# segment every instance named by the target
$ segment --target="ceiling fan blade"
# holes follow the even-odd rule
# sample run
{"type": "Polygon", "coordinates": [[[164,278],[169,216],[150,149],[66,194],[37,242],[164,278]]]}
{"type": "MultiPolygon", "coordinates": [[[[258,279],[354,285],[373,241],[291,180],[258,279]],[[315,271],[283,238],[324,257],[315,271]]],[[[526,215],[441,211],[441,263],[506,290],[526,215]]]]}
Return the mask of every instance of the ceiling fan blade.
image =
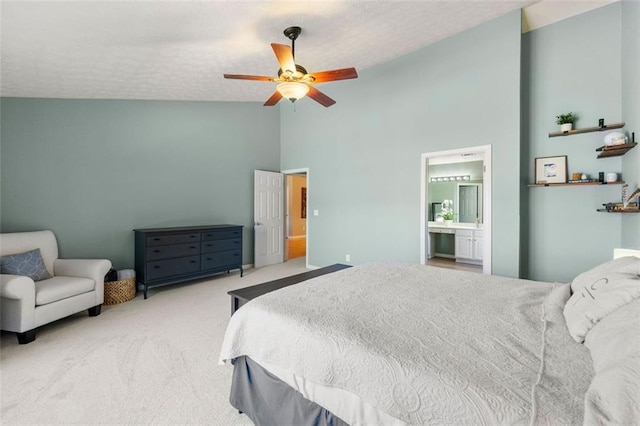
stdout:
{"type": "Polygon", "coordinates": [[[316,101],[322,105],[326,107],[328,107],[336,103],[336,101],[329,97],[312,86],[309,86],[309,91],[306,96],[308,96],[316,101]]]}
{"type": "Polygon", "coordinates": [[[274,79],[273,77],[261,76],[248,75],[230,74],[224,74],[224,78],[231,79],[253,80],[260,81],[273,81],[274,79]]]}
{"type": "Polygon", "coordinates": [[[279,91],[275,91],[269,99],[265,102],[263,106],[273,106],[279,102],[282,98],[282,96],[279,91]]]}
{"type": "Polygon", "coordinates": [[[346,68],[327,71],[316,72],[308,75],[314,78],[313,83],[320,83],[332,81],[350,79],[359,77],[355,68],[351,67],[352,68],[346,68]]]}
{"type": "Polygon", "coordinates": [[[279,63],[280,67],[283,72],[289,70],[293,73],[296,73],[296,68],[291,47],[287,45],[272,43],[271,45],[279,63]]]}

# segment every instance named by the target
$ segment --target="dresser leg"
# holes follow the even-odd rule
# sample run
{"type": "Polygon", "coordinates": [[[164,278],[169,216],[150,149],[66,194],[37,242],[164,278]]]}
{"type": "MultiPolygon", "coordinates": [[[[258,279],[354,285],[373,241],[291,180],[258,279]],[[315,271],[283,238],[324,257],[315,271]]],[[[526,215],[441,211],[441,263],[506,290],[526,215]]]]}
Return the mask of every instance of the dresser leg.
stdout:
{"type": "Polygon", "coordinates": [[[243,275],[243,268],[241,265],[240,269],[241,275],[240,274],[241,278],[243,275]]]}
{"type": "Polygon", "coordinates": [[[145,283],[144,290],[144,299],[147,299],[147,291],[148,287],[145,283]]]}

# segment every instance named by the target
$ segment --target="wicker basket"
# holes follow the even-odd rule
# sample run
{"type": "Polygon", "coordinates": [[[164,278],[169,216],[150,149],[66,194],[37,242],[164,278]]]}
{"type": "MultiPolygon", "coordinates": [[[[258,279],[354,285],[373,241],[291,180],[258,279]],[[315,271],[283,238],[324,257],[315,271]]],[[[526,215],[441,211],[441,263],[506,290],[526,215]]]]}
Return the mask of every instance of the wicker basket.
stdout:
{"type": "Polygon", "coordinates": [[[122,303],[131,300],[135,297],[136,291],[135,287],[136,281],[135,277],[117,281],[106,281],[104,284],[104,305],[112,305],[122,303]]]}

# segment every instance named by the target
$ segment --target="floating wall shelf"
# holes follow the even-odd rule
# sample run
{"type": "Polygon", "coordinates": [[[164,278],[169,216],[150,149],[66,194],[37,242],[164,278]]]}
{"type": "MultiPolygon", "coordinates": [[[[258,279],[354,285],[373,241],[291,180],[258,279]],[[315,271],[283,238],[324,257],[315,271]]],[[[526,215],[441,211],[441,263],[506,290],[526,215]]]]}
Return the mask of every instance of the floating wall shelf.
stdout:
{"type": "Polygon", "coordinates": [[[613,213],[640,213],[640,209],[630,209],[616,210],[608,211],[605,209],[597,209],[598,212],[613,213]]]}
{"type": "Polygon", "coordinates": [[[631,149],[635,147],[638,143],[632,142],[631,143],[627,143],[619,145],[605,146],[596,149],[597,152],[600,152],[596,158],[605,158],[610,157],[621,156],[631,149]]]}
{"type": "Polygon", "coordinates": [[[568,131],[563,132],[561,131],[549,133],[549,137],[568,136],[578,134],[596,132],[605,131],[614,129],[618,129],[624,127],[625,123],[614,123],[616,124],[611,124],[600,127],[599,126],[587,128],[580,129],[576,129],[568,131]]]}
{"type": "Polygon", "coordinates": [[[596,185],[620,185],[626,183],[623,181],[619,181],[615,182],[587,182],[565,183],[554,183],[542,184],[544,183],[536,184],[528,184],[528,187],[545,187],[568,186],[573,186],[596,185]]]}

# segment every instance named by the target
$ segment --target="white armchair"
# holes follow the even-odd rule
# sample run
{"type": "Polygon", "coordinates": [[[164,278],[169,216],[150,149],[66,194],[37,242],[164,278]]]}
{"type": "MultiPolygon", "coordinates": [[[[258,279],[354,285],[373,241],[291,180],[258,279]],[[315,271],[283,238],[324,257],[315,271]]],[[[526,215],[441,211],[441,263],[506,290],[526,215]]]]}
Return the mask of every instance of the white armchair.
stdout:
{"type": "Polygon", "coordinates": [[[50,231],[29,232],[0,234],[0,256],[21,253],[39,248],[47,270],[52,277],[36,282],[28,276],[0,274],[0,326],[2,330],[16,332],[20,345],[35,340],[35,329],[40,326],[87,309],[90,317],[99,315],[104,298],[104,277],[111,267],[111,261],[104,259],[58,259],[58,248],[55,235],[50,231]]]}

